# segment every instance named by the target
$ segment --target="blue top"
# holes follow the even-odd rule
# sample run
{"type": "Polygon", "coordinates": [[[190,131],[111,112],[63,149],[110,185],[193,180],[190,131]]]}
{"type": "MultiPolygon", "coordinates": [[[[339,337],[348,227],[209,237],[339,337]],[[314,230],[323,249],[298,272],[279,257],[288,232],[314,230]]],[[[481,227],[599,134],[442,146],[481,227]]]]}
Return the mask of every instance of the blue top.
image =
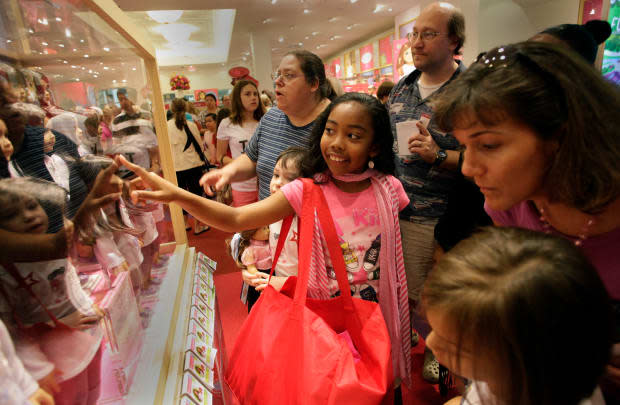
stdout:
{"type": "Polygon", "coordinates": [[[284,112],[276,107],[272,107],[262,118],[257,128],[245,149],[245,152],[250,159],[256,163],[256,170],[259,181],[259,200],[267,198],[270,194],[269,186],[277,159],[280,153],[291,146],[307,147],[308,141],[314,122],[314,121],[302,127],[297,127],[292,124],[284,112]]]}
{"type": "MultiPolygon", "coordinates": [[[[458,176],[458,171],[435,167],[431,164],[426,162],[416,155],[395,157],[396,169],[396,177],[401,181],[410,201],[409,206],[400,212],[400,218],[413,221],[413,217],[439,218],[445,211],[447,206],[447,196],[458,176]]],[[[430,97],[422,99],[418,85],[418,80],[422,72],[415,70],[407,76],[400,80],[392,90],[386,106],[389,112],[391,126],[395,141],[395,148],[397,148],[396,123],[411,120],[419,120],[424,113],[432,116],[427,128],[434,140],[441,149],[457,150],[460,144],[452,135],[439,131],[433,120],[431,107],[428,103],[430,97]]],[[[460,61],[459,66],[449,81],[434,93],[439,92],[460,73],[466,69],[460,61]]]]}

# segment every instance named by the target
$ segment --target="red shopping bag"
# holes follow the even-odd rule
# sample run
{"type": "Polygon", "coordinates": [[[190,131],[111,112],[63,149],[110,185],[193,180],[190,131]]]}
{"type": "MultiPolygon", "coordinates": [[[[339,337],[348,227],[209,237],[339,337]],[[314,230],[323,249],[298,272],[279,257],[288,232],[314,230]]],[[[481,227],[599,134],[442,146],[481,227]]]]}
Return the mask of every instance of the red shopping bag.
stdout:
{"type": "MultiPolygon", "coordinates": [[[[389,334],[378,303],[352,298],[346,274],[345,266],[332,218],[321,190],[308,179],[304,179],[304,186],[300,233],[299,265],[297,278],[290,278],[281,293],[269,286],[264,290],[245,322],[233,347],[223,383],[232,391],[234,402],[242,404],[323,404],[379,404],[392,385],[393,381],[389,334]],[[326,240],[340,289],[341,296],[328,300],[308,299],[306,295],[310,270],[315,222],[315,212],[326,240]]],[[[279,238],[273,269],[285,238],[279,238]]],[[[290,220],[283,228],[281,234],[286,236],[290,220]]]]}

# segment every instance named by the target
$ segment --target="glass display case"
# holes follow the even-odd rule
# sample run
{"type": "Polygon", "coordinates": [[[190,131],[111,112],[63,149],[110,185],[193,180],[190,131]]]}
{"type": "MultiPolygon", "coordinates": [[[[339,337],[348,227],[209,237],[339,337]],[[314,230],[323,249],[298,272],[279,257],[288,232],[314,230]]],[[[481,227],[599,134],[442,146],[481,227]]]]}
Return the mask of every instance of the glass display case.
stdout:
{"type": "MultiPolygon", "coordinates": [[[[135,163],[158,173],[176,184],[155,52],[141,28],[134,25],[112,0],[79,1],[75,0],[0,0],[0,76],[12,87],[22,106],[28,106],[41,121],[27,125],[48,126],[61,116],[72,116],[77,127],[63,135],[81,147],[80,153],[111,156],[122,154],[135,163]],[[91,116],[98,125],[90,129],[91,116]]],[[[132,219],[134,224],[142,221],[141,236],[133,236],[140,259],[134,267],[126,254],[127,239],[113,238],[119,250],[122,264],[109,270],[97,254],[99,238],[90,246],[78,246],[66,264],[67,268],[75,269],[82,289],[87,293],[102,317],[98,324],[103,336],[100,347],[101,381],[99,403],[193,403],[196,399],[182,398],[181,385],[186,371],[183,362],[189,353],[186,346],[190,318],[200,311],[211,321],[211,348],[218,346],[215,300],[203,309],[191,292],[198,276],[209,277],[209,272],[197,270],[197,253],[189,248],[181,209],[173,204],[149,223],[134,212],[132,219]],[[156,251],[145,252],[147,230],[153,230],[159,237],[156,251]],[[148,254],[153,263],[148,263],[148,278],[139,281],[148,254]],[[133,267],[137,268],[138,281],[134,278],[133,267]]],[[[192,352],[192,361],[207,360],[204,367],[214,368],[221,363],[218,357],[192,352]]],[[[214,390],[218,382],[215,378],[208,388],[214,390]]],[[[214,297],[214,286],[210,284],[210,294],[214,297]]],[[[121,170],[120,176],[132,174],[121,170]]]]}

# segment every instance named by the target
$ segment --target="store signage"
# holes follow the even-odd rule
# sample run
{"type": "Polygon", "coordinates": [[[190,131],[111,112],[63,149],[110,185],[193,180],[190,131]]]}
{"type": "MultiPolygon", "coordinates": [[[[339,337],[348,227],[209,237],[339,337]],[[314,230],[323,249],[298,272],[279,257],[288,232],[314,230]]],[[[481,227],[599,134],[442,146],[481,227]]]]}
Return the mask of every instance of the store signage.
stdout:
{"type": "Polygon", "coordinates": [[[360,67],[362,72],[365,71],[372,70],[374,67],[374,52],[372,43],[364,46],[359,49],[360,57],[360,67]]]}

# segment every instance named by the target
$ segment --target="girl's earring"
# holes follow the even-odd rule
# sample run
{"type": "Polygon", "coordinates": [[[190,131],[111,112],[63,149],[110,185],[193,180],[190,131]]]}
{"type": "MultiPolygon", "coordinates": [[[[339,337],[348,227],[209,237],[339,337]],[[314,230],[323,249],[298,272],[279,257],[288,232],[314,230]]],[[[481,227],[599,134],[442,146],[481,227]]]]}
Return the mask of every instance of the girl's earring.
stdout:
{"type": "Polygon", "coordinates": [[[374,163],[372,159],[371,158],[368,162],[368,167],[369,169],[373,169],[374,167],[374,163]]]}

